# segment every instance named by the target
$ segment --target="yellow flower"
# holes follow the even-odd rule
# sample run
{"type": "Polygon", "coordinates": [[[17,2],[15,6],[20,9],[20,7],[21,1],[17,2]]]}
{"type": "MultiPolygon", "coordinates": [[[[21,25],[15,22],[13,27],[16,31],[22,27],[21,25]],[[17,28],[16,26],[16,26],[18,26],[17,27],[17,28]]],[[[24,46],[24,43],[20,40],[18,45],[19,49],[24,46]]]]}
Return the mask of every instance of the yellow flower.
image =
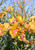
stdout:
{"type": "Polygon", "coordinates": [[[0,24],[0,36],[2,36],[6,33],[6,29],[3,24],[0,24]]]}
{"type": "Polygon", "coordinates": [[[3,27],[3,24],[0,24],[0,27],[3,27]]]}
{"type": "Polygon", "coordinates": [[[33,17],[29,17],[33,20],[30,22],[29,21],[30,28],[32,31],[32,33],[35,33],[35,16],[31,16],[33,17]]]}
{"type": "Polygon", "coordinates": [[[9,29],[10,24],[8,23],[4,23],[4,27],[7,29],[5,30],[9,29]]]}
{"type": "Polygon", "coordinates": [[[30,24],[29,22],[30,28],[33,32],[34,34],[35,32],[35,23],[34,22],[30,22],[30,24]]]}
{"type": "Polygon", "coordinates": [[[16,18],[17,21],[21,23],[22,23],[22,16],[20,15],[19,14],[16,18]]]}
{"type": "Polygon", "coordinates": [[[18,35],[19,35],[19,29],[13,29],[9,31],[11,36],[14,38],[18,35]]]}
{"type": "Polygon", "coordinates": [[[10,19],[10,23],[12,23],[13,22],[15,18],[13,17],[11,18],[10,19]]]}

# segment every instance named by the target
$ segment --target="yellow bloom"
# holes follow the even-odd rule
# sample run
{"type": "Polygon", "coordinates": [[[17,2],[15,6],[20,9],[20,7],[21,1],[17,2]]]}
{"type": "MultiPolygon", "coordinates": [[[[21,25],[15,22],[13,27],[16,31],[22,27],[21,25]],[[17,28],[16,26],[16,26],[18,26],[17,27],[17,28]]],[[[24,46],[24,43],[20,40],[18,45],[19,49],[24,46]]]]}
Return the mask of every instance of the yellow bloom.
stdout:
{"type": "Polygon", "coordinates": [[[0,24],[0,27],[3,27],[3,24],[0,24]]]}
{"type": "Polygon", "coordinates": [[[35,16],[31,16],[33,17],[29,17],[33,20],[29,23],[30,26],[31,31],[32,29],[32,33],[35,33],[35,16]]]}
{"type": "Polygon", "coordinates": [[[14,38],[19,34],[19,29],[13,29],[9,31],[11,36],[14,38]]]}
{"type": "Polygon", "coordinates": [[[17,21],[21,23],[22,23],[22,16],[20,15],[19,14],[16,18],[17,21]]]}
{"type": "Polygon", "coordinates": [[[13,17],[11,18],[10,19],[10,23],[12,23],[13,22],[15,18],[13,17]]]}
{"type": "Polygon", "coordinates": [[[3,24],[0,24],[0,36],[2,36],[6,33],[6,29],[3,24]]]}
{"type": "Polygon", "coordinates": [[[35,23],[31,22],[28,24],[30,25],[30,29],[33,31],[35,31],[35,23]]]}
{"type": "Polygon", "coordinates": [[[4,23],[4,27],[7,29],[5,30],[9,29],[10,24],[8,23],[4,23]]]}

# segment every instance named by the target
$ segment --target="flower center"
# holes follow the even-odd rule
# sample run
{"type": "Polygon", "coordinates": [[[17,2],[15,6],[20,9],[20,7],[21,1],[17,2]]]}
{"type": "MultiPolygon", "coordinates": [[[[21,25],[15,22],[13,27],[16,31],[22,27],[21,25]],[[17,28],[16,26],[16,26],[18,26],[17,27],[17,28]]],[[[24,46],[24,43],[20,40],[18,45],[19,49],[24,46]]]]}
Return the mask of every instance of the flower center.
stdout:
{"type": "Polygon", "coordinates": [[[14,33],[17,34],[17,31],[14,33]]]}

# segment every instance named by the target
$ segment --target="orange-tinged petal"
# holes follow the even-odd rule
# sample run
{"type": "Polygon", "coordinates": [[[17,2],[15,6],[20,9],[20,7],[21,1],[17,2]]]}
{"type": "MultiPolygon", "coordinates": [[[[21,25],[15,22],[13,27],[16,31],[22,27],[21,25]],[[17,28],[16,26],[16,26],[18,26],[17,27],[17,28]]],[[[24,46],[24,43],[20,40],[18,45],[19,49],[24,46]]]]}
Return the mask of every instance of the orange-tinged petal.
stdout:
{"type": "Polygon", "coordinates": [[[15,21],[14,26],[17,26],[18,24],[18,22],[16,22],[15,21]]]}
{"type": "Polygon", "coordinates": [[[31,39],[30,44],[33,44],[33,41],[31,39]]]}
{"type": "Polygon", "coordinates": [[[18,5],[21,7],[21,4],[18,5]]]}
{"type": "Polygon", "coordinates": [[[0,18],[3,18],[3,14],[4,13],[0,12],[0,18]]]}
{"type": "Polygon", "coordinates": [[[10,27],[9,23],[4,23],[4,27],[8,29],[9,29],[9,25],[10,27]]]}
{"type": "Polygon", "coordinates": [[[23,1],[26,2],[26,0],[23,1]]]}
{"type": "Polygon", "coordinates": [[[19,11],[18,7],[16,11],[18,12],[19,11]]]}
{"type": "Polygon", "coordinates": [[[19,1],[16,2],[19,4],[19,1]]]}
{"type": "Polygon", "coordinates": [[[18,14],[21,14],[21,10],[20,10],[18,14]]]}

